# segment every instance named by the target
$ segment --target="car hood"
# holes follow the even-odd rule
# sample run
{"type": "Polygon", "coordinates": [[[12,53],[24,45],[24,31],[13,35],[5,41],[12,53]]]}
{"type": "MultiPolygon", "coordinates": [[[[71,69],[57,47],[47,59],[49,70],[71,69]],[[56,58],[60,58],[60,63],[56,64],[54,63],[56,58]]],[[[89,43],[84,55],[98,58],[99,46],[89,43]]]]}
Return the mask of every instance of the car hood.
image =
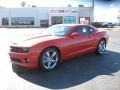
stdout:
{"type": "Polygon", "coordinates": [[[44,34],[38,33],[40,34],[34,34],[25,36],[21,38],[17,38],[17,39],[11,42],[13,44],[10,46],[14,46],[25,47],[30,47],[39,43],[46,42],[44,41],[52,40],[58,38],[58,36],[56,36],[48,34],[44,34]]]}

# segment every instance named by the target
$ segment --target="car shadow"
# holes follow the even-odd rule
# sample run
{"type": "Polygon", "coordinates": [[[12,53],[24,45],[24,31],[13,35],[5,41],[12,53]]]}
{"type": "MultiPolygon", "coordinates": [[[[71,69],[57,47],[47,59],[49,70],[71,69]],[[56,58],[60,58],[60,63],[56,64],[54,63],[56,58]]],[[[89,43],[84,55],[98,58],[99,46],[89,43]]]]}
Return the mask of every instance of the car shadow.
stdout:
{"type": "Polygon", "coordinates": [[[86,82],[96,77],[96,76],[103,75],[110,75],[114,76],[114,73],[120,70],[120,53],[115,52],[111,51],[106,51],[109,52],[102,56],[100,56],[93,54],[89,54],[72,59],[63,63],[56,69],[52,71],[48,72],[43,72],[40,70],[29,70],[19,67],[15,65],[12,65],[13,71],[20,77],[28,81],[41,86],[52,89],[62,89],[67,88],[81,84],[86,82]]]}

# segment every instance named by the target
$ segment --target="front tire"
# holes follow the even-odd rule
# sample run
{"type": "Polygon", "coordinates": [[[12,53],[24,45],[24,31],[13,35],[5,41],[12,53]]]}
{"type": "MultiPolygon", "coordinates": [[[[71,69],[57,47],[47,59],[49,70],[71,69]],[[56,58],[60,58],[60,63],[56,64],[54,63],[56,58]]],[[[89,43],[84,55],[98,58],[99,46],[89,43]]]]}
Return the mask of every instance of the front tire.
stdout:
{"type": "Polygon", "coordinates": [[[97,55],[103,55],[105,53],[106,49],[106,43],[104,39],[100,40],[97,47],[96,52],[97,55]]]}
{"type": "Polygon", "coordinates": [[[41,56],[40,57],[40,65],[43,71],[48,71],[52,70],[57,67],[60,61],[60,55],[58,51],[59,50],[57,50],[54,48],[48,48],[43,51],[41,56]]]}

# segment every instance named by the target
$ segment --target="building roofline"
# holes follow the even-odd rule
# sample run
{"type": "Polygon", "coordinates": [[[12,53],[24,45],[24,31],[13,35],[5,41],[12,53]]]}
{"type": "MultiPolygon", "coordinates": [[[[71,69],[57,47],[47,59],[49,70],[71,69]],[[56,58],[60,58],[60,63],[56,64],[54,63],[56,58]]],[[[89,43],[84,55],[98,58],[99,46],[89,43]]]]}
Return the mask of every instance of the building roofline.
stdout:
{"type": "MultiPolygon", "coordinates": [[[[2,8],[11,9],[16,9],[29,8],[94,8],[92,7],[2,7],[2,8]]],[[[0,7],[1,8],[1,5],[0,7]]]]}

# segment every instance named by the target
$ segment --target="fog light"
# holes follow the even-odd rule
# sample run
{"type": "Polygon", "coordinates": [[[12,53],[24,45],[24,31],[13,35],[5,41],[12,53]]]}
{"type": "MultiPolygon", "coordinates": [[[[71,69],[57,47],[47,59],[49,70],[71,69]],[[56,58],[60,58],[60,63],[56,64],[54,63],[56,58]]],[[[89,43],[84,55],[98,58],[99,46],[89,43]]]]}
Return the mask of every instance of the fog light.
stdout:
{"type": "Polygon", "coordinates": [[[26,63],[29,63],[31,61],[27,58],[24,59],[26,63]]]}

